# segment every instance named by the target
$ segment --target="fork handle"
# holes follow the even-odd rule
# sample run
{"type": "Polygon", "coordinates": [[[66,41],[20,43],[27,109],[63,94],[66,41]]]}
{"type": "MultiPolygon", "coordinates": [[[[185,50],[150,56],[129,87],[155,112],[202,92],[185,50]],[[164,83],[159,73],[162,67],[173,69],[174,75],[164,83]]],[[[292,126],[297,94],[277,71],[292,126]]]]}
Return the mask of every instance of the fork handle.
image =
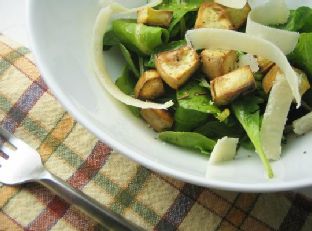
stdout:
{"type": "Polygon", "coordinates": [[[128,221],[120,215],[115,213],[106,207],[100,205],[97,201],[83,193],[77,190],[56,176],[52,174],[48,174],[42,179],[38,180],[38,182],[53,192],[68,203],[73,205],[92,218],[104,227],[110,230],[119,230],[123,231],[134,230],[143,230],[143,229],[132,223],[128,221]]]}

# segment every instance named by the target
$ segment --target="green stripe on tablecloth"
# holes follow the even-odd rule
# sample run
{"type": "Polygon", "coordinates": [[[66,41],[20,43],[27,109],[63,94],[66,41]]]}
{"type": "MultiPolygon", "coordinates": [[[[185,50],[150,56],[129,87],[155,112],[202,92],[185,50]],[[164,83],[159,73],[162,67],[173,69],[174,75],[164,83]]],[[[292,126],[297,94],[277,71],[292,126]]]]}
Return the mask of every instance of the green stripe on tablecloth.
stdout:
{"type": "Polygon", "coordinates": [[[12,63],[21,57],[25,56],[24,55],[23,53],[19,52],[19,50],[24,51],[24,49],[19,48],[16,50],[14,50],[8,53],[4,58],[6,60],[11,63],[12,63]]]}
{"type": "Polygon", "coordinates": [[[131,206],[131,209],[145,219],[145,221],[146,221],[154,226],[156,225],[161,218],[157,213],[155,213],[152,209],[148,208],[145,206],[140,202],[134,200],[131,206]]]}
{"type": "MultiPolygon", "coordinates": [[[[9,112],[9,111],[12,106],[12,105],[5,97],[0,94],[0,110],[1,110],[6,113],[9,112]]],[[[0,71],[1,73],[1,69],[0,71]]]]}
{"type": "Polygon", "coordinates": [[[11,65],[9,62],[3,59],[1,59],[0,62],[0,75],[2,75],[11,65]]]}
{"type": "Polygon", "coordinates": [[[93,179],[93,181],[107,192],[112,196],[114,197],[118,195],[121,191],[122,190],[117,184],[113,182],[105,176],[100,173],[98,173],[93,179]]]}
{"type": "Polygon", "coordinates": [[[41,142],[43,141],[48,134],[48,131],[44,129],[44,128],[40,126],[40,121],[34,121],[32,120],[28,117],[27,117],[22,121],[21,126],[22,126],[31,134],[35,136],[41,142]]]}
{"type": "Polygon", "coordinates": [[[58,156],[64,160],[69,164],[76,169],[82,164],[84,160],[81,158],[73,151],[65,145],[62,142],[56,149],[54,153],[54,154],[58,156]]]}
{"type": "Polygon", "coordinates": [[[123,213],[125,208],[130,207],[130,206],[133,202],[135,199],[136,195],[141,188],[142,188],[144,184],[151,174],[150,171],[141,166],[139,166],[135,175],[131,180],[130,183],[126,189],[125,189],[121,192],[115,197],[115,201],[112,206],[111,208],[116,212],[121,214],[123,213]]]}

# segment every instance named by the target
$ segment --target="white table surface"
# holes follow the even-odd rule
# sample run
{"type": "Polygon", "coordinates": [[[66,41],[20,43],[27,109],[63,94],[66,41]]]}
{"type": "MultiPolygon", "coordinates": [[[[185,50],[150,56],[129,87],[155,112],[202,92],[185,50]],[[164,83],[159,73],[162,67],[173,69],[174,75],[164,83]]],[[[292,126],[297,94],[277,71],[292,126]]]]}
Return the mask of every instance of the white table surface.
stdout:
{"type": "Polygon", "coordinates": [[[14,40],[21,43],[22,44],[29,47],[29,41],[26,28],[26,12],[25,5],[26,5],[24,0],[0,0],[0,33],[1,33],[14,40]]]}
{"type": "MultiPolygon", "coordinates": [[[[0,0],[0,33],[1,33],[14,40],[30,48],[30,42],[26,26],[26,5],[25,0],[0,0]]],[[[312,198],[312,186],[311,188],[301,189],[300,192],[312,198]]]]}

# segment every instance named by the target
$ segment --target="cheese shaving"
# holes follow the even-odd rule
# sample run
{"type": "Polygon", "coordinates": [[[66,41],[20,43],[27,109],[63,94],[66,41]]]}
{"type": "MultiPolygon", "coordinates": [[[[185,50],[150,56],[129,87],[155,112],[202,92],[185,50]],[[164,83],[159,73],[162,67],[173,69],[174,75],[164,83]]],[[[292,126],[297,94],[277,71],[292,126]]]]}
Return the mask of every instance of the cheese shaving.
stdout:
{"type": "Polygon", "coordinates": [[[236,150],[239,139],[237,138],[230,138],[226,136],[221,139],[218,139],[216,144],[210,156],[209,163],[212,164],[216,164],[220,162],[231,160],[233,160],[236,154],[236,150]]]}
{"type": "Polygon", "coordinates": [[[218,49],[233,50],[237,50],[249,53],[254,55],[261,56],[268,59],[277,64],[284,73],[290,87],[293,95],[297,103],[297,107],[299,107],[301,103],[301,96],[299,92],[299,80],[284,54],[276,45],[271,42],[266,40],[249,34],[237,32],[229,30],[206,28],[202,28],[198,29],[190,30],[186,32],[186,38],[188,45],[196,49],[218,49]]]}
{"type": "Polygon", "coordinates": [[[243,67],[247,65],[249,66],[253,73],[257,72],[259,69],[258,61],[257,60],[253,55],[249,54],[244,54],[246,55],[242,55],[239,57],[239,61],[238,63],[239,67],[243,67]]]}
{"type": "Polygon", "coordinates": [[[293,129],[295,134],[302,135],[310,131],[312,131],[312,111],[304,116],[294,121],[293,122],[293,129]]]}
{"type": "Polygon", "coordinates": [[[142,108],[166,109],[173,105],[173,101],[169,101],[163,104],[142,101],[134,98],[125,94],[115,85],[106,69],[104,56],[102,52],[103,44],[103,37],[106,31],[111,17],[114,12],[115,7],[110,6],[101,9],[96,19],[96,20],[93,32],[92,45],[92,59],[95,72],[100,82],[111,95],[118,100],[127,105],[142,108]]]}
{"type": "Polygon", "coordinates": [[[296,32],[287,31],[267,26],[268,25],[274,25],[283,23],[287,22],[289,15],[289,10],[286,4],[283,0],[272,0],[267,3],[263,5],[257,7],[252,10],[248,15],[246,29],[246,33],[256,36],[258,36],[269,41],[270,41],[280,48],[286,55],[292,52],[297,45],[300,34],[296,32]]]}
{"type": "Polygon", "coordinates": [[[284,128],[287,120],[287,116],[293,99],[289,86],[284,76],[278,73],[270,93],[268,101],[263,118],[260,133],[261,141],[263,149],[267,157],[272,160],[276,160],[280,158],[281,152],[281,142],[284,128]]]}
{"type": "Polygon", "coordinates": [[[232,8],[241,9],[246,5],[247,1],[248,0],[215,0],[214,2],[222,5],[228,7],[232,8]]]}

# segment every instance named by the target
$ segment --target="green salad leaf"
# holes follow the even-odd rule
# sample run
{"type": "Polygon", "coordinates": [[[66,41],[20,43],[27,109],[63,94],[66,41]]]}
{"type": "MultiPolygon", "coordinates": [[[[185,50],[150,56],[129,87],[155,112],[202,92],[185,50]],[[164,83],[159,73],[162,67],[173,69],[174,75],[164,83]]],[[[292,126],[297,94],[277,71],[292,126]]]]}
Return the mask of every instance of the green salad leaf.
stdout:
{"type": "Polygon", "coordinates": [[[123,56],[125,59],[129,68],[138,79],[140,77],[140,73],[134,63],[133,58],[132,58],[130,53],[129,51],[123,44],[119,43],[119,47],[123,56]]]}
{"type": "Polygon", "coordinates": [[[182,107],[178,106],[176,110],[174,115],[175,127],[175,131],[191,131],[197,127],[198,127],[204,123],[208,119],[209,115],[209,114],[201,112],[195,110],[191,110],[185,109],[182,107]]]}
{"type": "Polygon", "coordinates": [[[142,55],[148,55],[152,54],[153,50],[160,45],[168,42],[169,34],[167,30],[159,27],[148,26],[141,24],[136,23],[136,21],[131,19],[119,19],[112,22],[112,29],[114,33],[121,42],[129,49],[142,55]]]}
{"type": "Polygon", "coordinates": [[[214,139],[219,139],[225,136],[238,138],[242,136],[244,132],[241,127],[237,124],[228,125],[226,123],[215,120],[210,120],[203,125],[199,127],[198,127],[193,131],[199,133],[207,137],[214,139]]]}
{"type": "Polygon", "coordinates": [[[192,110],[204,113],[211,114],[217,118],[222,121],[226,119],[228,115],[227,110],[223,111],[220,110],[213,102],[211,98],[210,92],[207,88],[200,86],[198,80],[191,80],[178,90],[177,91],[177,99],[178,105],[184,109],[192,110]]]}
{"type": "Polygon", "coordinates": [[[103,50],[109,50],[112,46],[116,46],[116,45],[120,44],[120,40],[119,39],[112,30],[110,30],[106,32],[103,38],[103,50]]]}
{"type": "Polygon", "coordinates": [[[252,95],[241,97],[232,103],[232,109],[236,117],[243,127],[254,146],[256,151],[260,158],[262,162],[267,174],[269,178],[273,178],[273,172],[270,163],[265,154],[262,147],[260,136],[260,131],[261,121],[259,104],[263,101],[262,99],[252,95]]]}
{"type": "Polygon", "coordinates": [[[312,79],[312,33],[303,33],[301,34],[300,35],[299,40],[295,48],[287,57],[292,64],[302,69],[308,74],[310,82],[312,79]]]}
{"type": "Polygon", "coordinates": [[[167,131],[159,133],[159,139],[160,139],[168,143],[174,144],[174,145],[189,149],[198,150],[202,153],[206,155],[209,155],[213,149],[213,148],[216,143],[215,141],[204,136],[200,134],[192,132],[182,132],[167,131]]]}
{"type": "MultiPolygon", "coordinates": [[[[131,74],[128,67],[125,67],[121,75],[116,81],[115,83],[118,88],[123,92],[128,95],[134,96],[134,88],[136,84],[136,80],[131,74]]],[[[128,107],[133,114],[138,117],[140,116],[139,108],[131,106],[128,106],[128,107]]]]}
{"type": "MultiPolygon", "coordinates": [[[[186,1],[176,0],[172,0],[170,1],[163,1],[163,3],[157,8],[164,10],[172,10],[173,12],[173,19],[168,29],[169,33],[170,33],[170,37],[175,37],[179,32],[179,30],[181,34],[187,30],[188,28],[186,25],[187,22],[193,21],[190,26],[194,27],[195,17],[194,20],[189,20],[191,19],[185,20],[184,18],[188,13],[192,12],[196,12],[202,2],[205,2],[202,0],[192,0],[186,1]]],[[[184,35],[180,37],[184,37],[184,35]]]]}

